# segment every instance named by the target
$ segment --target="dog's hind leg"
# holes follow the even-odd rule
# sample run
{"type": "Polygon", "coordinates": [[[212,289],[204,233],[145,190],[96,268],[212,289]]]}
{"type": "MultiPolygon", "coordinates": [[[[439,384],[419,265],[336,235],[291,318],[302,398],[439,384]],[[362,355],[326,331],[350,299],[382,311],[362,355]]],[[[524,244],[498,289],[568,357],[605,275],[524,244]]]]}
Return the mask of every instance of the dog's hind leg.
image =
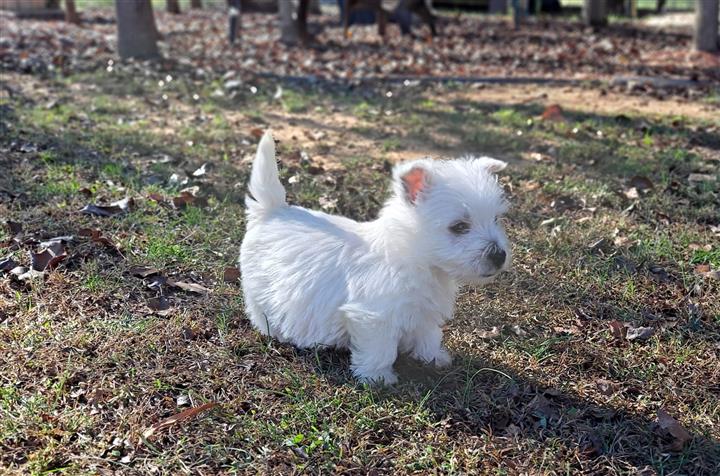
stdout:
{"type": "Polygon", "coordinates": [[[246,314],[253,325],[261,334],[273,337],[276,337],[274,332],[272,330],[268,317],[261,306],[255,302],[255,300],[246,292],[245,301],[246,314]]]}

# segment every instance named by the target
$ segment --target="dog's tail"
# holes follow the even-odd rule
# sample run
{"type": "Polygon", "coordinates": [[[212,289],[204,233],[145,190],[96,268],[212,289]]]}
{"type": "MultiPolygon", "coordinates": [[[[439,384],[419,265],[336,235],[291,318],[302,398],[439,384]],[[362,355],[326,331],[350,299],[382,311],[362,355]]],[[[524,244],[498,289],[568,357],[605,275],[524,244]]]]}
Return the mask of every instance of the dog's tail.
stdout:
{"type": "Polygon", "coordinates": [[[253,163],[249,186],[249,192],[245,200],[250,216],[256,216],[286,205],[286,192],[279,179],[279,174],[275,158],[275,144],[272,134],[269,129],[263,136],[258,146],[256,157],[253,163]]]}

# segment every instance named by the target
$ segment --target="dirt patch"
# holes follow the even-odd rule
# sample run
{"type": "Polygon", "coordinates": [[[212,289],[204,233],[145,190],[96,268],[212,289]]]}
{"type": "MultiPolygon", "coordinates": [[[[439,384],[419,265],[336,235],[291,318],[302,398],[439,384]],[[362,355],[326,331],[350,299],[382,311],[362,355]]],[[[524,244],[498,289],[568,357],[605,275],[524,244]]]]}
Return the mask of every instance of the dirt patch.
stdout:
{"type": "Polygon", "coordinates": [[[632,96],[602,89],[594,89],[529,85],[508,85],[506,86],[489,86],[460,93],[447,95],[445,99],[450,101],[462,98],[473,101],[511,105],[536,103],[543,104],[559,104],[563,107],[579,112],[606,116],[627,115],[649,115],[654,117],[665,116],[684,116],[689,118],[718,122],[717,105],[671,99],[661,100],[645,96],[632,96]]]}

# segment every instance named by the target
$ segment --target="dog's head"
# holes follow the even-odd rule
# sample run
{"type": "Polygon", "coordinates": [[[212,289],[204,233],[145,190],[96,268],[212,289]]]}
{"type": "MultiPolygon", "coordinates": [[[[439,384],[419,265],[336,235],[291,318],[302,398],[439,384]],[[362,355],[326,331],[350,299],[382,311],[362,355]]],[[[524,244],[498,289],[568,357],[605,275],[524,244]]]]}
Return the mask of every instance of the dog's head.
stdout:
{"type": "Polygon", "coordinates": [[[508,206],[495,174],[506,167],[506,162],[486,157],[443,161],[421,160],[399,164],[394,170],[393,185],[396,196],[395,203],[402,202],[405,213],[412,216],[415,229],[416,251],[424,254],[431,264],[443,270],[459,281],[471,283],[485,283],[510,266],[511,250],[502,222],[502,217],[508,206]]]}

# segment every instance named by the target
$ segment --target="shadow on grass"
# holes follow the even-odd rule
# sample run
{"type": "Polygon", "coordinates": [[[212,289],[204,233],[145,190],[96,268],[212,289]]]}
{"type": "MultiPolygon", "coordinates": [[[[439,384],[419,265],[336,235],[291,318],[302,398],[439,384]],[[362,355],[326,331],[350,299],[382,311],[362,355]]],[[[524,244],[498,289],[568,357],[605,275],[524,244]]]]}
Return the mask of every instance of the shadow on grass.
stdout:
{"type": "MultiPolygon", "coordinates": [[[[486,439],[486,445],[503,454],[503,460],[533,461],[525,451],[533,450],[543,452],[560,443],[563,454],[554,454],[561,461],[568,461],[568,469],[586,474],[615,474],[650,467],[662,474],[714,475],[720,461],[720,442],[696,431],[681,451],[672,451],[673,438],[660,429],[656,421],[607,404],[599,404],[565,391],[548,387],[539,381],[517,373],[500,362],[470,356],[456,355],[454,365],[449,370],[437,370],[420,364],[402,355],[395,366],[402,381],[396,388],[377,390],[377,399],[381,401],[396,401],[415,404],[430,411],[432,422],[444,426],[451,437],[481,437],[486,439]]],[[[349,353],[323,350],[307,358],[319,361],[317,370],[336,385],[352,383],[348,372],[338,375],[338,367],[348,369],[349,353]]],[[[642,393],[640,389],[634,389],[638,398],[642,393]]]]}
{"type": "Polygon", "coordinates": [[[144,130],[142,126],[116,126],[78,117],[72,109],[65,123],[52,122],[40,123],[18,115],[16,109],[34,104],[26,98],[18,97],[3,106],[3,118],[0,145],[6,153],[0,155],[0,167],[3,171],[0,181],[0,186],[11,197],[21,197],[26,205],[35,204],[53,198],[61,199],[79,195],[82,183],[93,184],[93,192],[102,192],[110,182],[138,191],[151,185],[172,193],[188,185],[187,178],[194,183],[203,183],[202,193],[216,196],[220,199],[230,198],[236,201],[242,200],[245,191],[234,188],[234,183],[245,183],[247,171],[238,169],[231,164],[215,163],[227,175],[215,174],[212,182],[191,175],[205,158],[202,151],[186,151],[175,141],[168,141],[144,130]],[[175,173],[180,178],[173,183],[170,177],[175,173]]]}
{"type": "MultiPolygon", "coordinates": [[[[380,401],[416,404],[430,413],[432,422],[455,438],[480,437],[488,454],[502,454],[502,461],[538,461],[543,458],[530,456],[527,452],[544,452],[568,464],[567,470],[591,474],[619,474],[649,467],[659,474],[714,475],[720,461],[720,441],[709,434],[708,429],[687,428],[693,436],[680,451],[670,448],[676,440],[653,419],[622,408],[623,403],[647,400],[679,407],[713,404],[718,389],[708,382],[691,395],[685,387],[683,397],[671,388],[659,393],[665,379],[675,380],[671,369],[666,370],[667,376],[649,382],[640,374],[631,373],[638,362],[626,361],[623,352],[606,355],[603,350],[605,345],[631,350],[633,346],[653,346],[649,342],[645,344],[597,340],[598,328],[609,335],[608,321],[621,318],[622,297],[598,294],[592,289],[561,281],[544,280],[541,284],[535,277],[520,268],[512,272],[512,290],[504,280],[475,293],[491,296],[522,289],[524,298],[542,307],[584,309],[587,329],[582,336],[570,335],[553,338],[540,325],[539,336],[531,329],[527,336],[504,335],[491,342],[490,349],[471,352],[457,348],[453,365],[448,369],[439,370],[402,355],[394,365],[401,378],[397,387],[376,391],[380,401]],[[490,355],[507,344],[521,352],[530,352],[539,342],[551,342],[551,352],[562,356],[563,368],[576,375],[559,388],[549,386],[546,381],[557,381],[551,374],[543,382],[542,370],[519,372],[517,368],[490,355]],[[604,390],[596,390],[603,381],[609,386],[604,390]],[[605,402],[598,402],[598,393],[607,397],[605,402]],[[584,342],[591,335],[593,343],[584,342]]],[[[335,385],[353,384],[349,352],[323,349],[319,351],[300,351],[319,374],[335,385]]],[[[678,316],[678,326],[659,336],[658,346],[665,346],[681,332],[683,346],[700,342],[714,345],[720,336],[702,328],[695,328],[678,316]]],[[[463,331],[475,324],[465,322],[449,325],[463,331]]],[[[507,324],[501,319],[488,319],[484,326],[507,324]]],[[[456,320],[471,314],[461,304],[456,320]]],[[[462,343],[465,349],[472,345],[472,337],[462,343]]],[[[678,419],[681,410],[668,409],[678,419]]]]}
{"type": "MultiPolygon", "coordinates": [[[[530,457],[529,451],[542,453],[542,458],[549,454],[568,464],[566,469],[584,474],[617,474],[649,467],[662,474],[714,475],[720,461],[720,442],[703,431],[688,429],[693,435],[681,450],[671,449],[675,439],[654,420],[619,407],[623,399],[633,401],[645,398],[664,399],[662,395],[650,397],[641,378],[628,379],[626,384],[612,384],[607,403],[594,402],[585,388],[597,386],[598,374],[606,376],[607,370],[603,355],[586,355],[596,363],[578,363],[583,378],[574,381],[573,391],[551,387],[538,378],[520,372],[503,362],[493,358],[459,352],[450,369],[437,369],[401,355],[395,365],[402,382],[393,388],[377,390],[377,400],[382,401],[416,404],[430,413],[432,423],[442,426],[452,438],[480,437],[489,454],[502,454],[502,461],[537,462],[540,458],[530,457]],[[611,396],[623,396],[616,404],[611,403],[611,396]]],[[[355,384],[349,372],[350,359],[349,352],[324,349],[316,351],[299,351],[321,375],[334,385],[355,384]]],[[[538,299],[548,300],[567,291],[551,287],[536,295],[538,299]]],[[[509,338],[520,346],[532,339],[517,336],[509,338]]],[[[575,299],[582,302],[593,298],[580,290],[575,299]]],[[[571,344],[561,340],[552,344],[561,347],[571,344]]],[[[537,285],[527,290],[531,298],[537,285]]],[[[704,339],[698,331],[692,338],[704,339]]],[[[576,339],[575,345],[583,346],[582,342],[576,339]]],[[[604,324],[609,319],[597,318],[604,324]]],[[[710,394],[705,403],[712,403],[710,394]]],[[[573,366],[571,356],[568,365],[573,366]]]]}

